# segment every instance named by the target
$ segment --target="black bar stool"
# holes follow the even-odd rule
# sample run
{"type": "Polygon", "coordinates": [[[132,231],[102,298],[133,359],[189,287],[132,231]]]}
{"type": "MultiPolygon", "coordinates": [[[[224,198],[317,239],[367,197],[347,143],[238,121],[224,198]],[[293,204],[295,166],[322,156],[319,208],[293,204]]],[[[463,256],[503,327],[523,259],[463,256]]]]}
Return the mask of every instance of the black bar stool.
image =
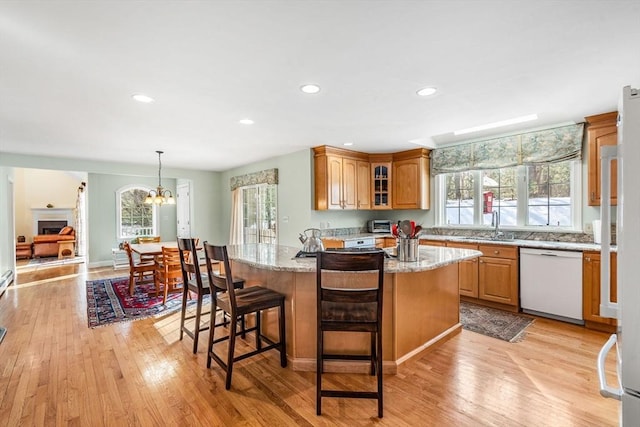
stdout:
{"type": "Polygon", "coordinates": [[[212,316],[207,357],[207,368],[210,368],[212,358],[226,371],[226,390],[230,389],[231,383],[233,363],[272,349],[277,349],[280,353],[280,362],[282,367],[286,367],[287,363],[286,352],[286,336],[284,307],[285,295],[260,286],[252,286],[241,289],[235,289],[233,285],[232,274],[226,246],[213,246],[204,241],[204,246],[207,268],[211,289],[219,288],[227,292],[211,292],[212,306],[220,309],[229,314],[231,319],[236,319],[240,316],[255,313],[256,326],[246,329],[246,332],[255,331],[256,349],[238,356],[234,356],[237,322],[230,322],[228,336],[215,339],[215,310],[212,309],[212,316]],[[261,311],[277,307],[279,311],[279,342],[274,342],[262,334],[261,327],[261,311]],[[214,344],[229,339],[227,357],[225,362],[214,350],[214,344]],[[213,273],[212,264],[216,261],[222,262],[225,274],[224,278],[213,273]],[[263,340],[268,343],[265,347],[261,344],[263,340]]]}
{"type": "Polygon", "coordinates": [[[383,418],[383,389],[382,320],[382,310],[384,267],[384,255],[383,251],[359,252],[327,252],[317,252],[317,348],[316,385],[317,415],[321,415],[322,397],[336,397],[378,399],[378,417],[383,418]],[[377,391],[328,390],[322,388],[323,361],[330,359],[355,360],[371,360],[371,375],[377,375],[377,391]],[[370,355],[331,354],[324,352],[323,341],[325,331],[360,332],[369,332],[371,339],[370,355]],[[340,284],[332,283],[332,279],[337,277],[330,272],[365,272],[369,272],[372,280],[377,274],[376,287],[361,288],[349,281],[342,280],[340,284]]]}

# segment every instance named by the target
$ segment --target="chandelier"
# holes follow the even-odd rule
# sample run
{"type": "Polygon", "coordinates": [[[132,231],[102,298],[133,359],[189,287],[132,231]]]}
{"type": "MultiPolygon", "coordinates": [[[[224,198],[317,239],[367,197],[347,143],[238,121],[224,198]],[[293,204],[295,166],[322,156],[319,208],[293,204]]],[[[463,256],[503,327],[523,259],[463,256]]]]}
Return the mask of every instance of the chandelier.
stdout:
{"type": "Polygon", "coordinates": [[[155,191],[153,190],[150,191],[145,199],[144,204],[154,204],[159,205],[168,204],[172,204],[172,205],[176,203],[171,191],[162,187],[161,182],[161,155],[164,152],[157,150],[158,156],[159,165],[158,178],[159,178],[158,185],[155,191]]]}

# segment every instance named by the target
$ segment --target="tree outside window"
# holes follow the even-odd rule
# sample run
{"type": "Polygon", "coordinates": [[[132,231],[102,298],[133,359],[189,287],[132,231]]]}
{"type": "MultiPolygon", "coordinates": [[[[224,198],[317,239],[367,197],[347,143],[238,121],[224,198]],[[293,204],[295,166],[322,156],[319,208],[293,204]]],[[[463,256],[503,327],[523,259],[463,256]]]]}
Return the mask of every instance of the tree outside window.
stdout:
{"type": "Polygon", "coordinates": [[[146,205],[144,201],[150,189],[145,187],[137,186],[129,186],[121,189],[116,193],[118,210],[118,236],[122,239],[129,239],[141,236],[146,236],[157,235],[156,216],[156,209],[154,205],[146,205]]]}
{"type": "Polygon", "coordinates": [[[262,184],[259,185],[243,187],[242,192],[243,218],[243,229],[244,243],[277,243],[277,186],[273,184],[262,184]]]}

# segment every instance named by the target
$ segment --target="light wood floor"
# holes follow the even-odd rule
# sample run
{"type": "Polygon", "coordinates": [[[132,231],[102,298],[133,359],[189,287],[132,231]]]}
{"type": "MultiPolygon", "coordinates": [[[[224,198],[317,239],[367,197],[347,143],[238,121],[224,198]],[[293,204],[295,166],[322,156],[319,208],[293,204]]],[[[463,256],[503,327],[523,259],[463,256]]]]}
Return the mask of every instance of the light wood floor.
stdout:
{"type": "MultiPolygon", "coordinates": [[[[205,367],[206,332],[196,356],[191,353],[192,341],[187,337],[181,342],[176,340],[177,332],[170,319],[148,319],[91,329],[87,327],[85,280],[126,275],[126,271],[107,268],[84,271],[84,264],[18,274],[18,285],[10,287],[0,299],[0,325],[9,329],[0,347],[0,425],[151,426],[155,425],[258,426],[372,425],[409,426],[616,426],[620,410],[617,402],[600,397],[595,369],[596,354],[608,335],[557,322],[537,318],[521,343],[509,343],[465,331],[432,351],[404,364],[397,375],[385,377],[385,417],[377,420],[375,400],[323,399],[323,416],[315,415],[315,375],[280,368],[276,352],[270,352],[238,363],[234,372],[232,390],[225,391],[222,371],[214,364],[210,370],[205,367]]],[[[326,374],[327,383],[351,386],[374,385],[370,376],[326,374]]],[[[614,362],[608,360],[609,375],[614,376],[614,362]]]]}

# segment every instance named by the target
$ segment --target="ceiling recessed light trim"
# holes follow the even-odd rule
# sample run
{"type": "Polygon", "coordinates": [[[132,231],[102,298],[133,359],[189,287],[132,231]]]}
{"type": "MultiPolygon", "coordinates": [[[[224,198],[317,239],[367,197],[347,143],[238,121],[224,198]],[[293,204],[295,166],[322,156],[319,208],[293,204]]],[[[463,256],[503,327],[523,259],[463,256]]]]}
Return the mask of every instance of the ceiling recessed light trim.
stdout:
{"type": "Polygon", "coordinates": [[[253,125],[254,123],[254,121],[248,118],[243,118],[238,121],[239,124],[248,125],[253,125]]]}
{"type": "Polygon", "coordinates": [[[320,92],[321,87],[315,84],[305,84],[300,87],[300,89],[303,93],[310,94],[315,94],[319,92],[320,92]]]}
{"type": "Polygon", "coordinates": [[[137,94],[133,94],[132,97],[133,99],[139,102],[146,103],[151,103],[155,101],[153,98],[147,95],[139,93],[135,93],[137,94]]]}
{"type": "Polygon", "coordinates": [[[433,95],[437,92],[437,89],[438,88],[429,86],[430,87],[425,87],[421,89],[419,89],[416,93],[418,96],[425,97],[433,95]]]}
{"type": "Polygon", "coordinates": [[[346,142],[342,144],[345,146],[352,146],[355,144],[352,142],[346,142]]]}
{"type": "Polygon", "coordinates": [[[537,114],[531,114],[527,115],[509,119],[500,121],[477,126],[463,129],[459,130],[453,132],[454,135],[461,135],[495,128],[502,127],[514,124],[522,123],[530,121],[537,120],[538,118],[537,114]]]}

